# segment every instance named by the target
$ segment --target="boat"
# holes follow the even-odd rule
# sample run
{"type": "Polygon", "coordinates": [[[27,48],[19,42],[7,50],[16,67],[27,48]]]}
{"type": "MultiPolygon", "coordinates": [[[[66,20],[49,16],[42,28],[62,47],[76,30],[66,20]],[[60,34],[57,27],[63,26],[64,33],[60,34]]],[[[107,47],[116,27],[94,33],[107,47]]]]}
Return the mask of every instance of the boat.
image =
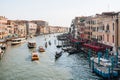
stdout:
{"type": "Polygon", "coordinates": [[[51,45],[51,42],[49,40],[49,45],[51,45]]]}
{"type": "Polygon", "coordinates": [[[11,44],[14,45],[22,43],[26,41],[26,39],[24,38],[16,38],[11,40],[11,44]]]}
{"type": "Polygon", "coordinates": [[[41,46],[39,46],[39,51],[41,52],[45,52],[45,49],[41,46]]]}
{"type": "Polygon", "coordinates": [[[60,48],[62,47],[62,45],[58,45],[55,47],[60,48]]]}
{"type": "Polygon", "coordinates": [[[29,42],[28,43],[28,48],[35,48],[36,47],[36,43],[37,42],[31,41],[29,42]]]}
{"type": "Polygon", "coordinates": [[[4,49],[2,50],[6,49],[7,45],[4,43],[2,44],[0,44],[1,49],[4,49]]]}
{"type": "Polygon", "coordinates": [[[55,47],[60,48],[63,46],[59,44],[59,39],[58,41],[58,45],[55,47]]]}
{"type": "Polygon", "coordinates": [[[110,60],[105,59],[105,58],[92,57],[90,58],[91,62],[90,66],[92,71],[93,72],[94,72],[104,78],[111,78],[118,77],[118,72],[114,70],[113,69],[113,65],[110,60]]]}
{"type": "Polygon", "coordinates": [[[19,43],[21,43],[21,39],[20,38],[16,38],[11,40],[11,45],[21,44],[19,43]]]}
{"type": "Polygon", "coordinates": [[[32,54],[32,56],[31,60],[34,61],[39,60],[39,56],[37,52],[34,51],[32,54]]]}
{"type": "Polygon", "coordinates": [[[79,53],[79,49],[78,51],[76,48],[72,48],[68,50],[68,53],[71,54],[79,53]]]}
{"type": "Polygon", "coordinates": [[[60,56],[61,58],[62,52],[63,51],[59,52],[56,52],[55,57],[55,59],[58,59],[60,56]]]}
{"type": "Polygon", "coordinates": [[[21,43],[22,43],[26,42],[26,38],[19,38],[21,39],[21,43]]]}
{"type": "Polygon", "coordinates": [[[47,48],[47,41],[45,44],[45,48],[47,48]]]}
{"type": "Polygon", "coordinates": [[[0,47],[0,59],[1,59],[4,53],[4,52],[0,47]]]}
{"type": "Polygon", "coordinates": [[[73,48],[70,46],[66,47],[62,47],[62,50],[67,51],[71,50],[73,48]]]}

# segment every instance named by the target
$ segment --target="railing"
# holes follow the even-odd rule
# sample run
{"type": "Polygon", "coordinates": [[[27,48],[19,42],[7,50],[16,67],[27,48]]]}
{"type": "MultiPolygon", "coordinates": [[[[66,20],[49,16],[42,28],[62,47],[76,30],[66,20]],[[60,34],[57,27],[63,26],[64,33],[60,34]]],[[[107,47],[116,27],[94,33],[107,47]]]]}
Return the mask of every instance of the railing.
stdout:
{"type": "Polygon", "coordinates": [[[109,33],[110,33],[110,30],[107,30],[104,32],[109,33]]]}

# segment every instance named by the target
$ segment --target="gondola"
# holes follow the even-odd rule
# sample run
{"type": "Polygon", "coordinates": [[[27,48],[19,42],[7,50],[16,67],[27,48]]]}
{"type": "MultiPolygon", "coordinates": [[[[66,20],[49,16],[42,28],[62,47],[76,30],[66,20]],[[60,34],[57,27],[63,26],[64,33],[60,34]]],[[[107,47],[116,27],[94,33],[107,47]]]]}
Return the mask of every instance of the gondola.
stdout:
{"type": "Polygon", "coordinates": [[[61,58],[62,52],[63,51],[59,52],[56,52],[55,57],[55,59],[58,59],[60,56],[61,58]]]}
{"type": "Polygon", "coordinates": [[[72,54],[79,53],[79,50],[75,49],[77,48],[73,48],[68,51],[69,55],[72,54]]]}
{"type": "Polygon", "coordinates": [[[51,42],[49,40],[49,45],[51,45],[51,42]]]}
{"type": "Polygon", "coordinates": [[[45,44],[45,48],[47,48],[47,41],[45,44]]]}

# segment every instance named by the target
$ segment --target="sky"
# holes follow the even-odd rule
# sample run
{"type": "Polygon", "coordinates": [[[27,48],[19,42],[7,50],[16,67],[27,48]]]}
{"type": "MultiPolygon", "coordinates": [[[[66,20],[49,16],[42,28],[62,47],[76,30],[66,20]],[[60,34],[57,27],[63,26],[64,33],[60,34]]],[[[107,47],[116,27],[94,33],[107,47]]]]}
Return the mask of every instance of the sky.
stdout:
{"type": "Polygon", "coordinates": [[[113,11],[116,12],[120,11],[120,0],[0,0],[0,16],[4,16],[9,19],[16,20],[43,20],[48,22],[49,24],[50,25],[55,26],[59,26],[70,27],[72,19],[73,19],[77,16],[88,16],[95,15],[97,13],[101,14],[103,12],[113,11]]]}

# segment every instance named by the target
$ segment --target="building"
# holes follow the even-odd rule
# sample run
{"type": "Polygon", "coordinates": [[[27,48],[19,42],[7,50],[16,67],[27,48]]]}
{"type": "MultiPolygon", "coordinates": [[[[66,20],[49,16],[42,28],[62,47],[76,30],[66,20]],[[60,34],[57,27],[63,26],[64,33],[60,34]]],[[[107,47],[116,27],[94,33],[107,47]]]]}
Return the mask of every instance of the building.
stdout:
{"type": "Polygon", "coordinates": [[[70,28],[70,32],[73,38],[78,39],[83,39],[85,36],[84,31],[85,33],[85,22],[87,17],[82,16],[80,17],[74,17],[76,18],[72,20],[72,23],[70,28]]]}
{"type": "Polygon", "coordinates": [[[15,22],[11,20],[8,20],[7,23],[7,28],[8,34],[7,38],[11,38],[14,37],[14,33],[15,35],[14,31],[15,32],[14,30],[15,22]]]}
{"type": "Polygon", "coordinates": [[[7,36],[18,37],[25,37],[26,35],[26,22],[22,20],[8,20],[7,27],[7,31],[8,29],[9,35],[7,36]]]}
{"type": "Polygon", "coordinates": [[[7,18],[3,17],[5,16],[0,16],[0,39],[2,39],[6,38],[7,34],[7,18]]]}
{"type": "Polygon", "coordinates": [[[50,30],[49,29],[50,32],[48,33],[64,33],[68,32],[68,27],[55,26],[49,26],[50,30]]]}
{"type": "Polygon", "coordinates": [[[32,20],[31,22],[35,23],[36,25],[37,23],[37,32],[35,32],[39,35],[40,34],[45,34],[49,33],[49,31],[48,22],[41,20],[32,20]]]}
{"type": "Polygon", "coordinates": [[[79,17],[74,17],[76,18],[72,20],[71,26],[69,30],[69,31],[71,34],[73,38],[77,39],[81,38],[80,39],[84,38],[85,39],[89,39],[87,40],[98,42],[104,44],[109,45],[113,47],[113,51],[116,55],[116,52],[119,52],[120,54],[120,35],[119,37],[120,33],[119,34],[120,30],[120,13],[118,12],[104,12],[101,14],[97,14],[93,16],[79,17]]]}
{"type": "Polygon", "coordinates": [[[36,24],[32,22],[28,21],[26,24],[26,29],[27,35],[31,36],[32,35],[36,35],[37,29],[37,24],[36,24]]]}

